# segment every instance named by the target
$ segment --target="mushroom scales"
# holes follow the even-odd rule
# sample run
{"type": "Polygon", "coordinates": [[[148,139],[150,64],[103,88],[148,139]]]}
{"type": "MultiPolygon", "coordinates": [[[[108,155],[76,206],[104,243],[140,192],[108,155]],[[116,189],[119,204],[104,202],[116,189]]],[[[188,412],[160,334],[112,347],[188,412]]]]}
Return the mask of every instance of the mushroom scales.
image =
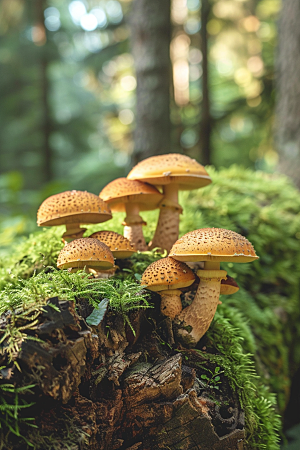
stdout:
{"type": "Polygon", "coordinates": [[[141,284],[145,286],[149,290],[157,292],[161,297],[161,313],[173,319],[181,312],[182,308],[180,296],[181,292],[179,289],[190,286],[195,281],[195,276],[191,269],[187,265],[172,258],[167,257],[156,261],[149,265],[142,275],[141,284]]]}
{"type": "Polygon", "coordinates": [[[113,255],[117,259],[123,259],[128,258],[137,251],[135,245],[130,242],[127,238],[118,233],[111,231],[104,230],[96,232],[89,236],[91,238],[97,239],[106,244],[110,249],[113,255]]]}
{"type": "Polygon", "coordinates": [[[192,327],[190,334],[186,329],[180,331],[181,336],[186,337],[195,345],[208,329],[216,311],[219,300],[222,279],[226,279],[227,272],[224,270],[220,270],[220,262],[231,262],[244,263],[254,261],[258,258],[252,245],[246,238],[239,234],[230,230],[215,228],[205,228],[189,232],[181,237],[173,246],[170,253],[171,257],[179,261],[183,261],[187,262],[192,261],[204,261],[204,269],[196,271],[200,281],[199,286],[192,304],[184,309],[178,317],[179,320],[192,327]]]}
{"type": "Polygon", "coordinates": [[[155,234],[152,241],[148,247],[153,248],[158,247],[170,251],[172,246],[178,238],[179,228],[179,216],[182,212],[182,208],[178,203],[178,190],[189,190],[201,188],[211,183],[211,179],[203,166],[193,159],[181,154],[167,154],[154,156],[146,159],[137,164],[126,177],[131,180],[138,180],[149,183],[156,186],[162,186],[164,197],[160,204],[160,214],[155,234]]]}
{"type": "Polygon", "coordinates": [[[120,178],[111,182],[103,188],[99,195],[101,198],[109,204],[113,212],[126,212],[125,220],[123,224],[125,225],[124,232],[124,236],[128,238],[131,242],[135,244],[138,250],[143,251],[147,250],[147,245],[144,239],[142,228],[142,226],[146,224],[138,213],[142,211],[152,210],[158,208],[159,203],[162,199],[162,195],[155,187],[143,182],[129,180],[126,178],[120,178]]]}
{"type": "Polygon", "coordinates": [[[48,197],[40,206],[37,213],[37,222],[38,226],[53,226],[66,225],[66,231],[63,235],[63,240],[68,241],[78,238],[81,238],[86,230],[85,228],[80,228],[80,224],[100,223],[111,219],[112,215],[108,205],[96,195],[85,191],[67,191],[48,197]]]}

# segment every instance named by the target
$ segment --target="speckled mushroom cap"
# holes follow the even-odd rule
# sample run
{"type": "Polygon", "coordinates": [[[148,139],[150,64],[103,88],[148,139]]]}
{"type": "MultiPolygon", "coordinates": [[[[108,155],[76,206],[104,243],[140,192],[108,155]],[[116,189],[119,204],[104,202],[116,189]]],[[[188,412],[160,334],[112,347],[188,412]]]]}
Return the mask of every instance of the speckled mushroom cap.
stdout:
{"type": "Polygon", "coordinates": [[[92,238],[97,239],[102,242],[106,244],[110,249],[114,257],[119,259],[128,258],[134,253],[137,252],[135,245],[131,243],[128,239],[120,234],[113,231],[108,231],[99,231],[94,233],[89,237],[92,238]]]}
{"type": "Polygon", "coordinates": [[[114,257],[108,246],[96,239],[90,238],[79,238],[69,243],[60,251],[57,262],[57,267],[61,269],[72,268],[82,268],[85,266],[96,269],[104,270],[112,268],[114,264],[114,257]]]}
{"type": "Polygon", "coordinates": [[[178,289],[189,286],[194,282],[195,276],[193,272],[186,264],[169,257],[167,257],[156,261],[149,265],[142,275],[141,284],[147,287],[147,289],[157,292],[170,289],[178,289]]]}
{"type": "Polygon", "coordinates": [[[141,211],[151,210],[157,208],[160,201],[162,200],[163,196],[155,187],[143,182],[139,181],[128,180],[127,178],[118,178],[103,188],[99,195],[104,201],[108,203],[113,212],[125,212],[125,203],[138,203],[140,212],[141,211]]]}
{"type": "Polygon", "coordinates": [[[252,261],[258,258],[252,245],[245,237],[233,231],[219,228],[204,228],[189,232],[176,241],[170,252],[170,256],[180,261],[204,261],[227,262],[235,262],[244,263],[252,261]]]}
{"type": "Polygon", "coordinates": [[[109,206],[101,199],[97,195],[84,191],[67,191],[48,197],[40,206],[37,213],[37,222],[38,226],[54,226],[66,224],[77,223],[85,224],[92,223],[100,223],[111,219],[112,215],[109,206]]]}
{"type": "Polygon", "coordinates": [[[127,177],[129,180],[138,180],[159,186],[174,183],[178,184],[180,190],[189,190],[203,187],[211,183],[211,179],[204,167],[195,160],[185,155],[179,154],[171,154],[157,155],[146,159],[137,164],[130,172],[127,177]]]}

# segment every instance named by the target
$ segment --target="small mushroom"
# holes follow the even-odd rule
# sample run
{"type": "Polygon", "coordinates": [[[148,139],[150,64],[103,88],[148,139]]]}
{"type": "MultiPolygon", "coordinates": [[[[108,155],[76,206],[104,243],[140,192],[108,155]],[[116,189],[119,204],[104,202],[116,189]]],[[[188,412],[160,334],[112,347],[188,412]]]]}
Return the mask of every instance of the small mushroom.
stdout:
{"type": "Polygon", "coordinates": [[[85,191],[74,191],[67,191],[48,197],[40,206],[37,213],[37,222],[38,226],[53,226],[66,225],[66,231],[63,235],[64,242],[69,242],[74,239],[81,238],[86,230],[86,228],[80,228],[80,224],[88,224],[104,222],[112,218],[112,214],[108,205],[96,195],[85,191]]]}
{"type": "MultiPolygon", "coordinates": [[[[135,245],[130,242],[127,238],[118,233],[111,231],[103,230],[105,231],[99,231],[94,233],[89,237],[92,238],[97,239],[102,242],[109,247],[115,259],[125,259],[131,257],[133,253],[137,252],[135,245]]],[[[103,274],[108,276],[107,277],[113,276],[117,267],[118,266],[114,266],[113,268],[103,274]]],[[[96,271],[96,276],[103,275],[99,270],[98,274],[96,271]]]]}
{"type": "Polygon", "coordinates": [[[157,208],[162,198],[162,194],[153,186],[139,181],[132,181],[125,178],[120,178],[111,182],[103,188],[99,195],[104,201],[108,203],[113,212],[126,212],[126,216],[123,225],[125,225],[124,232],[124,236],[130,240],[134,244],[138,250],[143,251],[147,250],[148,248],[143,235],[142,226],[146,224],[138,212],[143,211],[152,210],[157,208]]]}
{"type": "Polygon", "coordinates": [[[112,253],[108,247],[103,243],[96,239],[90,238],[79,238],[69,243],[60,251],[57,262],[57,267],[60,269],[71,269],[71,271],[75,271],[79,269],[85,269],[89,274],[89,269],[102,270],[110,270],[114,265],[114,258],[112,253]]]}
{"type": "Polygon", "coordinates": [[[235,293],[239,290],[239,287],[235,280],[231,277],[227,275],[226,279],[222,279],[221,284],[220,291],[220,295],[231,295],[235,293]]]}
{"type": "Polygon", "coordinates": [[[190,344],[196,344],[205,333],[209,327],[214,316],[218,305],[222,279],[226,279],[227,272],[224,270],[220,270],[220,262],[244,263],[254,261],[258,258],[252,245],[245,237],[230,230],[215,228],[205,228],[189,232],[181,237],[173,246],[170,253],[171,257],[179,261],[204,261],[204,269],[196,271],[200,281],[195,297],[191,305],[187,307],[179,314],[178,319],[186,325],[191,326],[193,330],[181,329],[178,333],[190,344]]]}
{"type": "Polygon", "coordinates": [[[113,231],[104,230],[96,232],[89,236],[91,238],[97,239],[106,244],[110,249],[113,254],[114,258],[119,259],[124,259],[129,258],[132,254],[138,252],[134,244],[130,242],[130,240],[120,234],[113,231]]]}
{"type": "Polygon", "coordinates": [[[149,183],[156,186],[162,186],[164,197],[160,203],[160,214],[156,230],[152,241],[149,245],[150,250],[156,247],[169,251],[178,238],[179,230],[179,216],[182,212],[182,208],[178,203],[178,190],[189,190],[201,188],[211,183],[211,179],[203,166],[193,159],[181,154],[166,154],[164,155],[157,155],[146,159],[137,164],[126,177],[131,180],[138,180],[149,183]]]}
{"type": "Polygon", "coordinates": [[[194,282],[195,278],[193,271],[184,263],[177,261],[170,257],[166,257],[156,261],[149,265],[142,275],[141,284],[145,286],[149,290],[157,292],[161,297],[161,308],[160,306],[161,313],[170,318],[173,319],[181,312],[182,306],[180,297],[181,293],[180,289],[189,286],[194,282]]]}

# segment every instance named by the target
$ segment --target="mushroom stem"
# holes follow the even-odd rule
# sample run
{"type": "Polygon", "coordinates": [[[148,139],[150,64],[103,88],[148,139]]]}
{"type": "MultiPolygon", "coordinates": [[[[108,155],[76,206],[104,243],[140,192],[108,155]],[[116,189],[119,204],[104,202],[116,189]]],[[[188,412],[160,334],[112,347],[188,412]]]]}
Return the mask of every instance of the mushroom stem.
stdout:
{"type": "Polygon", "coordinates": [[[62,237],[62,239],[64,243],[68,243],[76,239],[81,238],[82,238],[84,233],[86,230],[86,228],[81,228],[79,223],[71,223],[64,226],[66,226],[66,230],[62,237]]]}
{"type": "Polygon", "coordinates": [[[214,261],[205,261],[204,264],[204,270],[220,270],[220,262],[214,261]]]}
{"type": "Polygon", "coordinates": [[[152,240],[149,244],[149,248],[152,249],[157,247],[165,250],[170,251],[174,243],[177,241],[179,233],[179,217],[182,212],[182,208],[178,203],[178,185],[174,184],[169,184],[164,186],[163,187],[163,191],[164,197],[160,205],[160,212],[158,221],[156,229],[154,236],[152,240]]]}
{"type": "Polygon", "coordinates": [[[136,245],[137,250],[144,251],[148,250],[147,244],[146,244],[143,233],[142,226],[146,224],[143,220],[139,213],[139,208],[138,204],[134,204],[126,203],[125,205],[126,215],[125,219],[123,223],[125,225],[124,230],[124,236],[131,242],[136,245]]]}
{"type": "Polygon", "coordinates": [[[159,293],[161,297],[161,302],[160,309],[161,313],[170,318],[173,319],[182,311],[182,305],[180,295],[181,295],[181,291],[177,289],[169,289],[171,290],[160,291],[159,293]]]}
{"type": "Polygon", "coordinates": [[[184,329],[180,329],[178,332],[181,337],[188,337],[189,343],[196,344],[207,331],[212,321],[219,303],[220,290],[221,280],[226,278],[227,272],[223,270],[200,270],[196,272],[200,279],[200,283],[193,301],[191,305],[187,307],[179,314],[178,319],[184,323],[184,325],[192,327],[191,331],[184,329]]]}
{"type": "Polygon", "coordinates": [[[178,203],[178,189],[179,191],[178,185],[174,183],[171,183],[163,186],[163,191],[164,197],[171,201],[175,203],[178,203]]]}
{"type": "Polygon", "coordinates": [[[117,268],[117,266],[113,266],[111,269],[105,270],[99,270],[91,269],[90,267],[89,272],[92,273],[94,275],[95,279],[107,279],[115,275],[115,272],[117,268]]]}

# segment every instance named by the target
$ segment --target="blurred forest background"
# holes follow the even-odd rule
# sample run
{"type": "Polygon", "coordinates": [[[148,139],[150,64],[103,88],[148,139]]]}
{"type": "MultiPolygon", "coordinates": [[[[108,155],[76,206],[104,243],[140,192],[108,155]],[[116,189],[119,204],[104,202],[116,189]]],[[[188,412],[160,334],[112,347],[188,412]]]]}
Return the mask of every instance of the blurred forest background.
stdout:
{"type": "MultiPolygon", "coordinates": [[[[139,105],[136,99],[138,65],[134,63],[134,55],[139,59],[138,21],[143,22],[144,32],[154,39],[169,41],[170,55],[170,71],[166,66],[164,75],[170,85],[170,98],[166,100],[166,117],[170,106],[170,140],[158,142],[159,150],[153,146],[152,153],[183,152],[204,164],[211,164],[218,168],[235,164],[269,172],[276,170],[279,158],[273,140],[275,98],[274,93],[274,63],[277,45],[277,23],[281,6],[280,0],[202,0],[167,0],[163,2],[139,0],[0,0],[0,244],[8,244],[16,235],[30,232],[35,228],[36,208],[48,195],[69,189],[87,190],[98,194],[104,185],[116,177],[127,175],[131,162],[150,155],[136,143],[148,141],[142,136],[134,136],[135,128],[142,127],[139,105]],[[147,3],[153,5],[147,13],[147,3]]],[[[139,99],[145,90],[141,84],[139,99]]]]}

